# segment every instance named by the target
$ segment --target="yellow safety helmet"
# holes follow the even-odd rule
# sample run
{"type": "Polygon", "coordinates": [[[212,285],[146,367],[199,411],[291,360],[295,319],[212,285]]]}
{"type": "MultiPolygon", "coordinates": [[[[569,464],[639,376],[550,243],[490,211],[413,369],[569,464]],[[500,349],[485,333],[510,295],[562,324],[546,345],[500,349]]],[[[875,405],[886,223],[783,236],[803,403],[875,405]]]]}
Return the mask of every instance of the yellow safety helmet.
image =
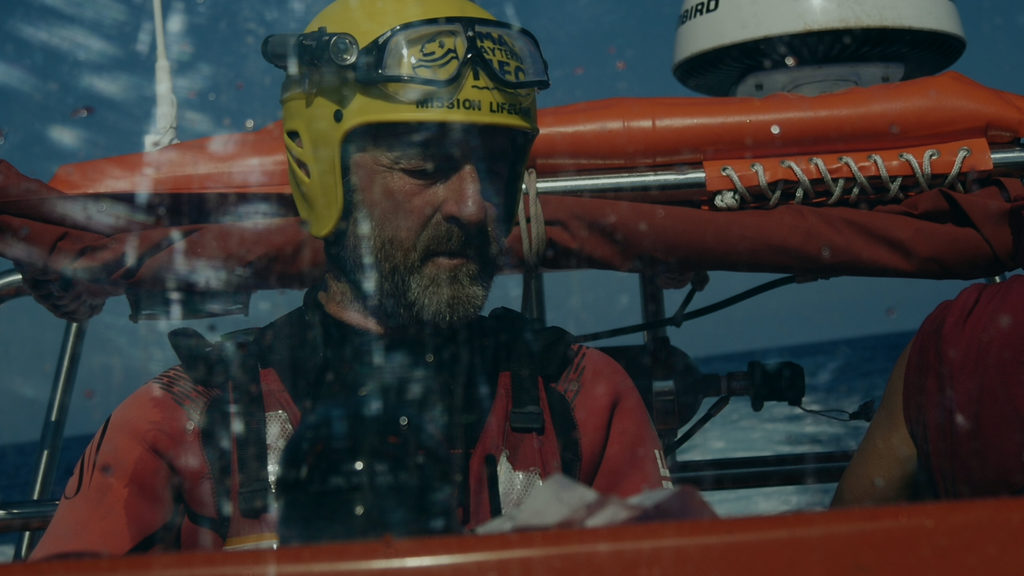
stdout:
{"type": "MultiPolygon", "coordinates": [[[[536,91],[548,87],[547,65],[534,36],[522,28],[499,21],[469,0],[336,0],[316,16],[302,35],[269,35],[262,44],[263,58],[287,72],[282,90],[283,124],[293,197],[313,236],[327,237],[339,223],[345,205],[341,148],[347,136],[359,127],[387,123],[457,123],[511,128],[527,135],[520,165],[525,162],[528,148],[537,132],[536,91]]],[[[521,179],[521,165],[515,178],[521,179]]]]}

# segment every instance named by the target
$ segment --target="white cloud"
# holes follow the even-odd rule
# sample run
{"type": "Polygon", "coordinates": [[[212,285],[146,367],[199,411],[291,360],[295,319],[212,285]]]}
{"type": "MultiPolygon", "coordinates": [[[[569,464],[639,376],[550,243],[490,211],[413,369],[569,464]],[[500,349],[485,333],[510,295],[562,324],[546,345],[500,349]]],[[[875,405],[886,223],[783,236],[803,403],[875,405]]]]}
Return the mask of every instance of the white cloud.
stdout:
{"type": "Polygon", "coordinates": [[[223,127],[210,116],[210,115],[187,108],[179,108],[179,117],[178,126],[179,130],[186,127],[191,132],[199,134],[211,134],[225,131],[223,127]]]}
{"type": "Polygon", "coordinates": [[[37,3],[55,12],[81,23],[88,23],[92,25],[110,25],[115,26],[122,25],[131,18],[131,10],[123,0],[89,0],[88,5],[79,0],[36,0],[37,3]]]}
{"type": "Polygon", "coordinates": [[[19,23],[7,27],[9,32],[38,47],[53,50],[74,61],[91,62],[102,62],[122,56],[120,47],[92,29],[79,23],[67,23],[56,21],[30,25],[19,23]]]}
{"type": "Polygon", "coordinates": [[[87,138],[87,132],[83,129],[70,127],[58,124],[51,124],[45,128],[46,137],[54,144],[59,147],[71,150],[77,150],[81,149],[87,138]]]}
{"type": "Polygon", "coordinates": [[[111,69],[83,73],[79,80],[79,85],[85,89],[115,101],[135,102],[143,98],[147,100],[152,99],[152,89],[149,78],[143,78],[130,74],[111,69]]]}
{"type": "Polygon", "coordinates": [[[183,65],[174,71],[174,84],[176,93],[185,94],[195,92],[207,99],[211,84],[214,79],[222,77],[225,71],[210,63],[198,60],[187,65],[183,65]]]}
{"type": "Polygon", "coordinates": [[[140,56],[144,56],[155,50],[153,49],[155,34],[155,28],[153,22],[149,21],[143,21],[140,25],[138,31],[134,48],[135,52],[140,56]]]}
{"type": "Polygon", "coordinates": [[[9,89],[30,93],[36,93],[41,89],[41,84],[40,80],[30,73],[20,68],[13,64],[0,60],[0,87],[11,88],[9,89]]]}

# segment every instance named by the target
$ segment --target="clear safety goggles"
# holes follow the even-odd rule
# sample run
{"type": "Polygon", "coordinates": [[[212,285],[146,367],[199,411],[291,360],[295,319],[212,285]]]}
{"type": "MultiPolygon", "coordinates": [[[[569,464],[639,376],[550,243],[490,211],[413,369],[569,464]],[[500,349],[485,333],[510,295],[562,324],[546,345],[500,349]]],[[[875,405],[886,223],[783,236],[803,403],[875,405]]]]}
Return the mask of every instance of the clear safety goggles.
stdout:
{"type": "Polygon", "coordinates": [[[387,84],[411,84],[433,88],[445,88],[460,82],[469,66],[476,65],[496,84],[507,89],[546,88],[550,85],[545,61],[536,38],[528,30],[497,21],[472,18],[443,18],[402,24],[383,34],[367,46],[360,48],[354,37],[346,33],[327,32],[325,28],[297,35],[271,35],[264,40],[262,48],[263,56],[267,61],[292,74],[297,70],[289,66],[325,68],[331,65],[354,71],[357,82],[368,85],[387,84]]]}

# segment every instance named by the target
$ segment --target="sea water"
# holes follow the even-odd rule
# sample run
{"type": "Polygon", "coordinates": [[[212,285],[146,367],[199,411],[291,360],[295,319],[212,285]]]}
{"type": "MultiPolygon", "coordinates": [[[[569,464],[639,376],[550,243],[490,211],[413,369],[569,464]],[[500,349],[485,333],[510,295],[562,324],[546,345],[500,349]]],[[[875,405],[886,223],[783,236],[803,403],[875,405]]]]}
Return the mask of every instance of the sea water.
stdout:
{"type": "MultiPolygon", "coordinates": [[[[895,361],[913,336],[912,331],[762,350],[696,359],[703,373],[721,373],[744,370],[748,361],[774,362],[791,361],[803,366],[807,388],[801,406],[807,410],[827,411],[837,418],[845,418],[844,412],[853,412],[864,402],[879,403],[895,361]]],[[[766,403],[761,411],[755,412],[745,398],[735,397],[719,415],[679,449],[676,454],[678,461],[801,453],[856,449],[868,425],[866,421],[842,421],[810,413],[785,403],[766,403]]],[[[836,484],[811,484],[795,486],[705,492],[706,498],[722,517],[760,515],[827,509],[836,484]]],[[[706,400],[698,417],[713,401],[706,400]]]]}

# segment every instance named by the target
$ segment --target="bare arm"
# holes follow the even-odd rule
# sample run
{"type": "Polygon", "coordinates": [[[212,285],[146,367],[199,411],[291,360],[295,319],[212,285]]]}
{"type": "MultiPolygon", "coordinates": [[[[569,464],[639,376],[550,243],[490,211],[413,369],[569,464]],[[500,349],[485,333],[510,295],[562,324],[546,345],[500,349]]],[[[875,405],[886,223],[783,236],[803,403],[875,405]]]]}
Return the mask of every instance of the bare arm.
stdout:
{"type": "Polygon", "coordinates": [[[833,507],[880,504],[904,501],[910,498],[917,468],[917,452],[906,428],[903,411],[903,392],[904,374],[912,342],[904,350],[894,366],[880,406],[855,454],[840,481],[832,502],[833,507]]]}

